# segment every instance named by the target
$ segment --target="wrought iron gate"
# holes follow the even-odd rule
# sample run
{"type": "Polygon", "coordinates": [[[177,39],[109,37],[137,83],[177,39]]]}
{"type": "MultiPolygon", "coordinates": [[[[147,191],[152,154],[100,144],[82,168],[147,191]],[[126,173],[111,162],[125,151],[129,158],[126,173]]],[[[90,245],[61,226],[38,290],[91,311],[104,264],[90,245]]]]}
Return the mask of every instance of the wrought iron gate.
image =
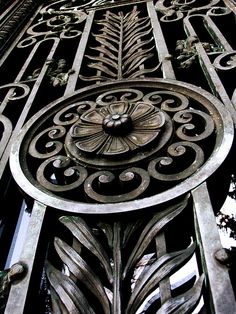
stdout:
{"type": "Polygon", "coordinates": [[[131,313],[236,313],[233,283],[233,264],[229,254],[221,245],[214,215],[219,211],[227,196],[233,168],[233,136],[236,119],[235,108],[236,98],[234,77],[236,66],[236,44],[233,30],[235,26],[235,6],[233,0],[180,0],[138,1],[92,0],[26,1],[7,1],[0,6],[2,11],[0,32],[1,50],[1,146],[1,234],[2,268],[10,267],[1,273],[1,310],[6,313],[131,313]]]}

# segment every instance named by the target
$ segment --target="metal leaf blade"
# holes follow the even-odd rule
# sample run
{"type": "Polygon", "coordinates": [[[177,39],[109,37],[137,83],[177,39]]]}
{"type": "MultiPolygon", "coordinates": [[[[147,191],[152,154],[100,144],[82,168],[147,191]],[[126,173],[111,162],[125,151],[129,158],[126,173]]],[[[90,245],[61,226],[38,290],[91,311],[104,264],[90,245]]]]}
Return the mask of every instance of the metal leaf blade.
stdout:
{"type": "Polygon", "coordinates": [[[86,57],[92,60],[95,60],[99,62],[102,62],[108,65],[117,70],[118,68],[117,63],[112,60],[107,58],[103,56],[103,57],[96,56],[92,56],[86,55],[86,57]]]}
{"type": "MultiPolygon", "coordinates": [[[[95,35],[94,33],[94,36],[97,40],[97,38],[107,40],[109,43],[112,42],[117,45],[119,45],[119,39],[117,39],[112,36],[111,37],[109,33],[109,36],[106,32],[106,34],[99,34],[95,35]]],[[[116,35],[115,37],[117,37],[116,35]]]]}
{"type": "Polygon", "coordinates": [[[169,222],[182,212],[182,210],[186,207],[187,203],[187,199],[186,197],[183,201],[176,205],[174,205],[161,212],[156,213],[153,217],[147,224],[141,234],[136,244],[131,253],[127,263],[124,269],[123,276],[123,278],[125,278],[127,273],[134,265],[141,256],[150,243],[160,230],[169,222]]]}
{"type": "Polygon", "coordinates": [[[52,266],[48,261],[46,264],[46,271],[49,281],[55,292],[57,296],[60,300],[57,304],[57,310],[59,306],[63,313],[65,313],[64,308],[61,309],[60,301],[63,305],[70,314],[75,314],[79,313],[84,314],[95,314],[94,310],[93,310],[81,291],[71,279],[52,266]]]}
{"type": "Polygon", "coordinates": [[[159,259],[144,271],[141,275],[136,284],[127,307],[127,313],[135,313],[139,306],[141,305],[145,298],[149,294],[155,289],[161,280],[172,273],[174,269],[176,269],[182,266],[184,262],[188,261],[194,252],[196,246],[194,242],[191,246],[184,250],[165,255],[159,259]]]}
{"type": "Polygon", "coordinates": [[[100,76],[96,75],[98,76],[92,76],[88,77],[81,75],[79,75],[79,77],[81,80],[88,81],[105,81],[111,78],[108,77],[102,76],[100,76]]]}
{"type": "Polygon", "coordinates": [[[132,63],[137,57],[142,56],[151,51],[152,49],[153,51],[154,46],[150,47],[151,48],[141,50],[141,49],[130,55],[128,59],[124,62],[124,65],[125,67],[132,63]]]}
{"type": "Polygon", "coordinates": [[[128,50],[127,49],[132,47],[132,45],[138,41],[138,40],[147,35],[153,30],[151,28],[146,31],[144,31],[133,36],[127,43],[124,48],[124,50],[128,50]]]}
{"type": "Polygon", "coordinates": [[[109,68],[102,64],[98,63],[92,63],[88,65],[90,68],[94,68],[101,71],[114,78],[117,78],[117,74],[112,72],[113,71],[109,70],[109,68]]]}
{"type": "Polygon", "coordinates": [[[103,20],[103,22],[99,23],[101,22],[96,23],[99,25],[101,25],[104,27],[100,29],[102,30],[101,31],[105,32],[108,29],[113,32],[113,34],[119,35],[120,34],[119,29],[118,27],[114,27],[112,23],[108,23],[110,22],[107,20],[103,20]]]}
{"type": "Polygon", "coordinates": [[[204,279],[204,275],[201,275],[201,276],[192,288],[188,291],[183,294],[180,295],[165,302],[162,306],[156,313],[157,314],[167,314],[172,313],[176,314],[189,313],[195,308],[201,296],[201,293],[204,279]]]}
{"type": "Polygon", "coordinates": [[[142,69],[135,72],[131,75],[130,74],[129,78],[134,78],[138,77],[147,73],[150,73],[155,71],[159,69],[162,63],[160,62],[156,67],[149,69],[151,68],[147,69],[142,69]]]}
{"type": "Polygon", "coordinates": [[[126,35],[124,42],[125,43],[132,39],[134,36],[139,35],[141,36],[142,32],[142,31],[150,26],[150,21],[147,21],[147,23],[145,23],[145,25],[140,26],[140,24],[135,24],[138,26],[134,28],[131,32],[129,31],[126,35]]]}
{"type": "MultiPolygon", "coordinates": [[[[125,27],[126,36],[130,36],[128,35],[130,34],[135,30],[133,29],[137,29],[137,21],[138,20],[134,19],[129,23],[130,24],[124,23],[125,24],[124,27],[125,25],[124,29],[125,27]]],[[[140,27],[148,21],[148,18],[141,18],[140,17],[138,26],[140,27]]]]}
{"type": "Polygon", "coordinates": [[[55,313],[62,314],[69,314],[69,313],[62,301],[60,299],[56,292],[51,285],[50,289],[51,299],[53,312],[55,313]]]}
{"type": "Polygon", "coordinates": [[[124,57],[123,55],[123,60],[125,60],[131,56],[141,48],[150,43],[153,41],[153,38],[149,38],[151,39],[148,39],[144,41],[139,42],[139,41],[130,47],[130,48],[127,53],[125,53],[124,57]]]}
{"type": "Polygon", "coordinates": [[[115,52],[118,53],[118,50],[115,46],[108,42],[103,38],[96,36],[96,40],[102,45],[115,52]]]}
{"type": "Polygon", "coordinates": [[[115,31],[115,28],[110,25],[106,25],[108,26],[102,28],[101,31],[102,31],[107,34],[108,34],[112,37],[114,37],[118,39],[120,38],[120,34],[115,31]]]}
{"type": "Polygon", "coordinates": [[[99,259],[105,270],[109,281],[112,282],[113,280],[112,274],[112,270],[110,265],[109,258],[106,252],[102,246],[97,240],[96,238],[91,231],[89,227],[82,218],[78,217],[72,217],[64,216],[59,218],[60,222],[64,224],[71,232],[80,243],[84,246],[99,259]]]}
{"type": "Polygon", "coordinates": [[[100,52],[106,56],[112,59],[117,61],[117,55],[115,55],[107,49],[105,47],[101,46],[97,46],[95,47],[90,47],[90,49],[95,50],[100,52]]]}
{"type": "Polygon", "coordinates": [[[95,295],[102,305],[103,309],[106,314],[110,313],[110,305],[103,286],[100,280],[90,267],[80,256],[75,250],[66,243],[58,238],[54,238],[54,244],[55,248],[61,259],[67,266],[72,274],[78,279],[95,295]]]}
{"type": "Polygon", "coordinates": [[[153,55],[154,54],[151,53],[147,54],[143,54],[143,55],[138,57],[134,60],[133,61],[124,74],[125,75],[127,75],[134,71],[135,69],[139,68],[139,66],[143,64],[146,60],[150,59],[153,55]]]}

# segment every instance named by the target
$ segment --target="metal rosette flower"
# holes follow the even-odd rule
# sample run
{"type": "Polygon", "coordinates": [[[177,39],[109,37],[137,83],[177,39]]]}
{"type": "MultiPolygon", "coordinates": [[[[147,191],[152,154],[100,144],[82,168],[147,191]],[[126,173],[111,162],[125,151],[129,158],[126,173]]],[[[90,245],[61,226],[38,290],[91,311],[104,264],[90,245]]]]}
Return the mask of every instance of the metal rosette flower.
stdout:
{"type": "Polygon", "coordinates": [[[154,106],[150,102],[136,101],[115,101],[102,107],[98,106],[94,109],[86,111],[72,127],[67,135],[65,143],[69,153],[78,160],[93,167],[99,167],[112,168],[122,166],[136,162],[146,158],[148,154],[153,154],[153,151],[149,149],[151,143],[155,142],[155,150],[159,150],[169,139],[172,133],[172,125],[169,117],[160,109],[154,106]],[[165,128],[165,136],[160,141],[160,135],[165,128]],[[159,141],[155,140],[159,137],[159,141]]]}
{"type": "Polygon", "coordinates": [[[76,91],[73,95],[56,100],[31,118],[21,131],[13,145],[10,160],[12,173],[20,187],[33,198],[53,208],[76,213],[102,214],[126,212],[142,209],[166,202],[187,192],[203,182],[215,171],[227,156],[233,141],[233,125],[230,115],[219,100],[209,93],[192,85],[181,82],[163,79],[130,80],[127,88],[127,81],[111,82],[92,86],[76,91]]]}

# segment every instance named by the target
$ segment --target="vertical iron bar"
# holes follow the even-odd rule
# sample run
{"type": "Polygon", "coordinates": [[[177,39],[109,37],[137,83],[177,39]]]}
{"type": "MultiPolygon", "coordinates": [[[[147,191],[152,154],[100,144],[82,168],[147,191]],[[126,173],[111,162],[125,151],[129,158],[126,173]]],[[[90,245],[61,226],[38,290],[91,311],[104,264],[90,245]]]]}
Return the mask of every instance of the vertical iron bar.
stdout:
{"type": "MultiPolygon", "coordinates": [[[[219,96],[221,100],[229,111],[234,122],[235,125],[236,123],[236,111],[223,85],[219,77],[206,52],[201,43],[200,42],[195,44],[195,47],[198,54],[200,60],[200,64],[205,75],[211,88],[214,95],[219,96]]],[[[185,28],[189,36],[192,36],[197,37],[197,35],[189,20],[189,18],[185,18],[184,21],[185,28]]]]}
{"type": "Polygon", "coordinates": [[[171,61],[169,60],[168,59],[169,54],[168,50],[162,31],[159,21],[157,17],[157,13],[156,13],[154,5],[151,1],[147,3],[147,8],[148,12],[151,22],[152,25],[155,42],[158,52],[159,60],[162,64],[163,77],[166,78],[171,79],[175,79],[175,76],[171,61]]]}
{"type": "Polygon", "coordinates": [[[4,314],[20,314],[24,313],[24,309],[28,290],[34,263],[40,235],[43,223],[46,210],[46,206],[36,201],[35,201],[33,206],[32,213],[26,236],[25,242],[23,248],[20,258],[20,262],[24,263],[27,267],[27,272],[24,278],[18,282],[12,284],[12,285],[4,314]]]}
{"type": "MultiPolygon", "coordinates": [[[[19,118],[19,119],[14,129],[10,140],[2,156],[1,162],[0,173],[0,178],[1,178],[6,165],[8,161],[10,151],[11,147],[12,144],[15,139],[15,137],[19,132],[23,125],[31,107],[35,97],[39,89],[46,72],[48,68],[48,66],[45,61],[45,63],[40,73],[40,74],[35,82],[33,87],[31,91],[19,118]]],[[[54,43],[48,55],[47,59],[52,59],[53,56],[59,43],[59,39],[57,38],[53,38],[54,43]]],[[[22,78],[23,75],[29,63],[33,57],[33,54],[30,54],[30,56],[26,61],[22,68],[22,72],[17,76],[17,80],[22,78]]],[[[38,46],[32,50],[35,52],[40,45],[40,43],[46,40],[53,40],[51,39],[46,39],[41,41],[36,45],[38,46]]],[[[13,89],[11,89],[7,94],[5,98],[9,97],[10,94],[13,89]]],[[[4,105],[2,102],[1,106],[1,110],[4,105]]]]}
{"type": "Polygon", "coordinates": [[[209,16],[204,16],[204,23],[209,33],[209,34],[217,44],[218,45],[226,51],[228,52],[232,52],[234,51],[230,44],[227,41],[225,37],[222,33],[209,16]]]}
{"type": "Polygon", "coordinates": [[[119,12],[120,22],[121,20],[120,31],[119,47],[118,50],[118,79],[121,79],[122,77],[122,69],[123,53],[123,40],[124,24],[124,17],[123,12],[119,12]]]}
{"type": "Polygon", "coordinates": [[[216,223],[216,219],[214,215],[206,183],[203,183],[192,191],[194,206],[195,226],[197,239],[200,249],[203,267],[208,280],[207,284],[209,285],[208,290],[210,295],[212,308],[213,313],[220,314],[236,314],[236,304],[233,300],[235,299],[229,275],[226,266],[220,265],[214,257],[215,253],[222,248],[216,223]]]}
{"type": "Polygon", "coordinates": [[[226,6],[230,8],[234,13],[235,14],[236,14],[236,10],[235,1],[233,0],[223,0],[226,6]]]}
{"type": "Polygon", "coordinates": [[[120,314],[121,312],[121,237],[120,232],[121,232],[120,228],[121,228],[119,221],[114,223],[113,232],[114,237],[113,240],[113,249],[114,269],[114,273],[113,294],[113,300],[112,313],[115,314],[120,314]]]}
{"type": "Polygon", "coordinates": [[[84,54],[89,36],[91,27],[93,22],[94,15],[94,11],[89,11],[88,18],[87,16],[86,22],[82,35],[81,39],[79,43],[78,49],[76,53],[72,68],[75,71],[69,77],[67,84],[66,91],[65,89],[64,96],[69,95],[75,91],[77,80],[81,67],[84,55],[84,54]]]}
{"type": "Polygon", "coordinates": [[[40,11],[40,10],[42,6],[41,5],[28,21],[22,29],[18,36],[16,37],[14,41],[9,47],[7,50],[0,59],[0,67],[1,67],[9,56],[13,49],[15,49],[15,48],[17,44],[15,43],[19,43],[20,39],[23,37],[27,30],[30,26],[32,22],[40,11]]]}

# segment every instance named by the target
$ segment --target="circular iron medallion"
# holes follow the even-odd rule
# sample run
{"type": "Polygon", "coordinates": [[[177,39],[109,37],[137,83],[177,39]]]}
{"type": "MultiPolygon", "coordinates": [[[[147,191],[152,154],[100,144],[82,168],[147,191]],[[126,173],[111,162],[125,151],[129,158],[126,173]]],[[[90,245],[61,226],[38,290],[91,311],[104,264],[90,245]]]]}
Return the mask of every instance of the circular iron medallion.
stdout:
{"type": "Polygon", "coordinates": [[[151,207],[165,202],[189,191],[201,183],[217,169],[229,152],[233,138],[233,125],[229,114],[219,100],[206,91],[186,83],[162,79],[129,80],[129,86],[123,81],[95,85],[79,90],[67,98],[63,97],[46,106],[26,123],[12,147],[10,162],[13,175],[21,188],[33,198],[51,207],[66,211],[80,213],[98,213],[103,214],[125,212],[151,207]]]}

